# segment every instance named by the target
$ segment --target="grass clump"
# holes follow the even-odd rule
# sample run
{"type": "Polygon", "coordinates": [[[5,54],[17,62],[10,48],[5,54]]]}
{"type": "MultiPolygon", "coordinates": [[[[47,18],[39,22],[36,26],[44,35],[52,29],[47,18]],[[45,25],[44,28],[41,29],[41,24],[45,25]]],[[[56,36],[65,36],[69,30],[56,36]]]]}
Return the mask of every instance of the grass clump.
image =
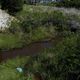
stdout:
{"type": "Polygon", "coordinates": [[[6,61],[5,63],[1,63],[0,66],[0,80],[12,80],[10,79],[15,80],[27,80],[23,74],[23,72],[21,73],[18,72],[16,68],[19,67],[23,68],[25,64],[29,59],[29,57],[21,57],[23,58],[18,57],[17,58],[10,60],[6,61]]]}
{"type": "Polygon", "coordinates": [[[31,73],[33,74],[38,73],[42,76],[44,80],[57,80],[55,79],[60,80],[64,80],[69,79],[67,80],[72,80],[73,77],[75,80],[80,79],[79,77],[80,73],[79,75],[80,70],[79,65],[80,67],[79,63],[80,65],[80,56],[79,58],[80,54],[79,56],[80,49],[79,46],[80,48],[79,42],[80,44],[80,38],[78,34],[78,36],[74,34],[70,36],[65,38],[63,41],[58,44],[57,45],[55,48],[49,49],[45,49],[45,51],[41,54],[36,57],[35,57],[32,59],[30,60],[32,61],[25,65],[26,74],[27,73],[31,73]],[[28,65],[30,66],[27,66],[28,65]]]}
{"type": "Polygon", "coordinates": [[[21,41],[17,35],[9,34],[5,33],[7,34],[0,34],[0,49],[5,50],[14,48],[21,47],[23,44],[20,43],[21,41]]]}
{"type": "MultiPolygon", "coordinates": [[[[74,24],[76,27],[77,30],[78,28],[79,27],[75,24],[79,23],[80,19],[79,20],[78,16],[67,15],[62,12],[53,10],[51,6],[51,8],[46,6],[45,7],[43,6],[38,6],[24,5],[23,10],[16,14],[15,16],[17,19],[12,21],[11,26],[9,28],[6,32],[7,33],[11,33],[9,34],[10,35],[2,33],[0,34],[4,36],[2,37],[6,38],[7,35],[9,36],[10,42],[9,43],[5,43],[8,41],[6,40],[7,39],[3,40],[3,42],[1,42],[1,48],[5,48],[3,49],[7,48],[11,49],[12,48],[17,48],[30,43],[34,41],[36,41],[47,38],[51,38],[54,37],[58,30],[58,32],[67,32],[71,30],[71,23],[72,24],[71,21],[72,21],[76,22],[74,24]],[[6,36],[5,36],[3,35],[6,35],[6,36]],[[11,36],[12,36],[11,38],[10,37],[11,36]],[[12,38],[12,41],[11,39],[12,38]]],[[[74,26],[72,25],[72,26],[73,28],[74,26]]],[[[1,40],[2,41],[2,38],[1,40]]]]}
{"type": "Polygon", "coordinates": [[[19,58],[7,61],[6,63],[3,63],[0,65],[1,73],[0,75],[3,76],[3,79],[1,76],[1,79],[0,80],[4,80],[4,79],[4,75],[6,80],[7,77],[8,80],[11,79],[15,80],[20,79],[21,79],[25,80],[30,79],[34,80],[35,77],[39,78],[40,77],[44,79],[45,80],[66,80],[64,79],[72,80],[73,76],[75,79],[75,80],[79,79],[79,74],[78,74],[80,71],[80,67],[79,69],[80,65],[79,66],[80,62],[80,38],[79,34],[75,33],[77,34],[73,34],[73,33],[71,34],[67,37],[66,37],[53,48],[53,47],[49,49],[44,49],[44,51],[40,52],[42,53],[38,55],[33,57],[25,58],[26,57],[22,58],[19,58]],[[22,67],[24,71],[23,72],[22,74],[18,74],[15,70],[16,67],[22,67]],[[11,74],[7,76],[6,77],[5,74],[7,75],[10,70],[11,74]],[[10,76],[14,75],[13,76],[13,77],[10,76]]]}

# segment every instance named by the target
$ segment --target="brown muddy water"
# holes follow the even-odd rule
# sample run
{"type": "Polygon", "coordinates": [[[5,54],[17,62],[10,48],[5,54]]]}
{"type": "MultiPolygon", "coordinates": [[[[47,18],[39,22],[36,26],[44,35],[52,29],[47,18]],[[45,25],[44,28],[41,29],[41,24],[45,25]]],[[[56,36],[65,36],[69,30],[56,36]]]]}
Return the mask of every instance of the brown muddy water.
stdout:
{"type": "Polygon", "coordinates": [[[37,42],[30,44],[23,48],[15,49],[7,51],[0,52],[0,62],[6,61],[6,60],[14,58],[18,56],[20,57],[27,56],[34,56],[41,52],[44,48],[51,48],[53,45],[54,44],[50,41],[39,41],[41,42],[37,42]]]}

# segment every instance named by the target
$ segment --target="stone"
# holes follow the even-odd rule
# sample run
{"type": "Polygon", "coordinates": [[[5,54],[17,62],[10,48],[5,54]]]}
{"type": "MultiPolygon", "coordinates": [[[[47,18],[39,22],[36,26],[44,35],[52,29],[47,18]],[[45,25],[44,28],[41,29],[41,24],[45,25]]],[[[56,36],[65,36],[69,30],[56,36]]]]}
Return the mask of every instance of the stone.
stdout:
{"type": "Polygon", "coordinates": [[[10,21],[11,23],[12,18],[8,13],[0,9],[0,30],[5,30],[6,27],[7,29],[10,25],[10,21]]]}
{"type": "Polygon", "coordinates": [[[80,23],[77,21],[73,20],[68,22],[69,28],[71,32],[75,32],[80,29],[80,23]]]}
{"type": "Polygon", "coordinates": [[[21,73],[23,72],[23,69],[21,67],[17,67],[16,70],[21,73]]]}

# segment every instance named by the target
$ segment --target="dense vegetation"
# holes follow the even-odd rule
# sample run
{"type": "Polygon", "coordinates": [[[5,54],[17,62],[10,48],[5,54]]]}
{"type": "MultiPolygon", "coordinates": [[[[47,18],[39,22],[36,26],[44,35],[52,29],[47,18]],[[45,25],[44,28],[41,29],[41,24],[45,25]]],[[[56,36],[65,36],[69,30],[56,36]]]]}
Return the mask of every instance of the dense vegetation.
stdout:
{"type": "MultiPolygon", "coordinates": [[[[4,9],[8,9],[11,13],[13,13],[19,10],[21,10],[17,13],[15,15],[15,19],[13,19],[13,20],[10,27],[4,31],[0,32],[0,50],[3,50],[16,48],[20,48],[30,43],[46,39],[54,38],[53,39],[52,41],[54,45],[55,44],[57,40],[57,44],[50,48],[47,48],[43,50],[40,54],[32,57],[33,56],[21,57],[17,57],[16,59],[12,59],[5,62],[0,63],[0,80],[37,80],[38,78],[44,80],[80,80],[80,15],[75,15],[65,13],[57,10],[53,10],[53,8],[52,7],[44,6],[36,6],[24,5],[22,11],[21,8],[22,8],[22,4],[19,0],[19,4],[17,4],[18,0],[15,1],[9,0],[8,4],[10,4],[11,5],[4,4],[5,6],[2,5],[4,9]],[[16,69],[17,67],[21,67],[23,70],[23,72],[19,73],[16,69]],[[12,3],[16,5],[13,6],[12,3]],[[59,39],[60,37],[61,41],[57,39],[59,39]],[[8,7],[5,7],[6,6],[8,7]]],[[[64,2],[59,5],[61,5],[69,7],[74,7],[71,2],[75,1],[75,0],[69,2],[66,0],[64,2]],[[70,2],[71,4],[69,4],[70,2]],[[64,4],[66,5],[63,5],[64,4]],[[67,5],[68,4],[70,5],[67,5]]],[[[0,3],[3,4],[5,0],[4,0],[0,3]]],[[[76,6],[77,8],[77,6],[79,7],[77,4],[76,6]]],[[[78,4],[75,2],[73,3],[78,4]]]]}
{"type": "Polygon", "coordinates": [[[18,11],[22,10],[23,6],[24,0],[0,0],[2,10],[3,9],[4,10],[9,10],[7,11],[11,14],[13,14],[18,11]]]}
{"type": "Polygon", "coordinates": [[[7,61],[7,63],[0,65],[1,70],[0,79],[2,80],[6,79],[10,80],[11,79],[15,80],[20,79],[27,80],[29,79],[34,80],[35,77],[34,76],[38,77],[38,78],[42,77],[45,80],[67,80],[65,79],[70,80],[78,80],[80,79],[79,75],[80,77],[80,64],[79,66],[80,62],[80,53],[79,55],[80,51],[80,35],[72,33],[70,33],[67,38],[66,36],[62,41],[57,44],[55,48],[47,49],[46,49],[39,54],[38,56],[32,57],[17,58],[16,60],[11,60],[7,61]],[[21,67],[23,68],[23,72],[21,73],[20,73],[16,71],[16,67],[21,67]],[[6,72],[9,71],[9,73],[6,72]],[[4,77],[1,76],[5,75],[4,76],[4,77]],[[6,76],[7,73],[7,78],[6,76]],[[10,77],[13,76],[15,77],[10,77]]]}
{"type": "Polygon", "coordinates": [[[51,38],[55,37],[56,33],[59,32],[61,33],[62,32],[66,34],[66,32],[72,31],[73,32],[78,31],[80,22],[79,23],[80,19],[80,16],[76,15],[67,14],[67,17],[63,12],[52,10],[48,10],[48,8],[47,7],[43,7],[42,5],[42,7],[36,6],[37,7],[33,6],[27,6],[25,5],[23,10],[16,14],[15,17],[17,18],[15,21],[15,18],[12,22],[11,26],[5,31],[1,33],[1,36],[5,36],[3,37],[1,37],[0,40],[0,49],[8,49],[22,47],[29,43],[37,41],[42,39],[42,40],[46,38],[51,38]],[[12,37],[4,37],[7,35],[10,36],[12,35],[12,37]],[[7,43],[8,38],[10,41],[7,43]],[[14,42],[9,42],[12,40],[14,42]],[[46,9],[45,11],[43,10],[46,9]],[[15,41],[14,39],[15,37],[15,41]],[[6,44],[3,44],[4,43],[6,44]]]}
{"type": "Polygon", "coordinates": [[[80,64],[79,66],[80,60],[80,53],[79,55],[80,49],[80,39],[79,35],[71,34],[71,35],[67,37],[61,42],[53,49],[54,48],[47,50],[47,49],[44,51],[45,52],[36,57],[32,59],[31,58],[31,62],[25,65],[26,72],[27,73],[25,74],[30,73],[34,75],[36,74],[34,73],[41,75],[44,80],[57,80],[55,79],[60,80],[79,80],[80,78],[80,73],[79,75],[80,71],[80,64]]]}
{"type": "Polygon", "coordinates": [[[76,8],[80,8],[80,0],[61,0],[63,1],[56,2],[52,2],[45,4],[47,3],[43,3],[43,5],[55,6],[60,7],[68,7],[68,8],[72,7],[76,8]]]}
{"type": "Polygon", "coordinates": [[[62,2],[64,6],[69,7],[73,7],[80,8],[80,0],[65,0],[62,2]]]}

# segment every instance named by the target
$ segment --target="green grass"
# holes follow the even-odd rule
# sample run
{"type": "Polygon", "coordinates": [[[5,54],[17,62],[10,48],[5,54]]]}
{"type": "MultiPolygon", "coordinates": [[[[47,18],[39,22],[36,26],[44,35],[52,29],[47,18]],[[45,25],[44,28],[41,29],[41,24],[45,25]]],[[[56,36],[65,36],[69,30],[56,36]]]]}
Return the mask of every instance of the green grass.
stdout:
{"type": "MultiPolygon", "coordinates": [[[[34,30],[32,34],[32,38],[31,36],[32,40],[36,40],[43,39],[50,36],[50,32],[52,31],[49,30],[48,29],[50,28],[41,27],[37,28],[37,30],[34,30]]],[[[49,27],[53,30],[55,29],[52,27],[53,28],[49,27]]],[[[52,32],[52,33],[53,33],[54,32],[52,32]]]]}
{"type": "Polygon", "coordinates": [[[0,35],[0,49],[4,49],[2,50],[7,49],[14,48],[22,46],[20,38],[16,35],[10,34],[12,33],[7,34],[6,32],[6,34],[2,33],[0,35]]]}
{"type": "Polygon", "coordinates": [[[0,33],[0,49],[3,50],[10,50],[10,49],[23,47],[25,44],[25,46],[30,43],[42,40],[43,40],[54,36],[51,35],[54,35],[55,29],[54,31],[54,27],[48,27],[50,28],[43,27],[39,27],[35,29],[30,31],[30,33],[25,33],[22,35],[20,35],[20,33],[15,34],[7,33],[0,33]]]}
{"type": "Polygon", "coordinates": [[[54,27],[50,26],[49,28],[46,28],[46,27],[39,27],[31,31],[30,33],[27,34],[25,34],[25,41],[27,41],[25,42],[27,44],[31,43],[31,42],[42,41],[42,40],[49,39],[51,38],[54,37],[54,34],[55,34],[55,30],[54,30],[54,27]],[[26,42],[27,42],[27,43],[26,42]]]}
{"type": "Polygon", "coordinates": [[[0,66],[0,80],[12,80],[10,79],[15,80],[28,80],[29,78],[29,77],[33,78],[30,80],[34,80],[33,77],[33,76],[24,76],[25,73],[28,74],[32,73],[30,74],[34,75],[34,73],[38,72],[42,75],[43,75],[44,78],[47,78],[47,80],[65,80],[65,75],[67,75],[69,71],[78,71],[76,70],[80,71],[79,65],[80,63],[80,53],[79,55],[80,49],[80,37],[79,35],[71,34],[67,37],[65,37],[65,39],[56,45],[57,46],[53,48],[53,47],[49,49],[44,49],[38,56],[34,57],[24,57],[22,58],[18,57],[14,59],[9,60],[4,63],[1,63],[0,66]],[[23,73],[19,73],[16,69],[16,67],[22,67],[24,71],[23,73]],[[24,68],[24,66],[26,63],[27,65],[24,68]]]}
{"type": "MultiPolygon", "coordinates": [[[[51,8],[53,7],[43,6],[40,5],[40,6],[29,5],[24,5],[23,10],[17,13],[15,16],[20,22],[19,22],[15,20],[13,21],[9,30],[10,30],[12,31],[8,33],[14,33],[12,34],[1,34],[0,37],[0,48],[4,49],[8,48],[6,49],[10,48],[8,49],[14,48],[23,47],[23,45],[30,44],[28,43],[34,42],[45,39],[45,38],[49,38],[54,37],[56,33],[55,28],[56,28],[57,31],[58,29],[62,31],[62,30],[66,29],[64,30],[68,30],[65,28],[67,27],[66,22],[66,20],[70,17],[65,18],[67,17],[62,13],[59,11],[55,11],[51,8]],[[60,23],[55,23],[56,25],[54,25],[53,22],[54,21],[58,22],[60,23]],[[48,23],[49,20],[52,20],[51,23],[48,23]],[[53,20],[55,19],[55,21],[53,20]],[[54,27],[56,26],[58,27],[54,27]]],[[[71,19],[73,17],[72,15],[71,19]]]]}
{"type": "MultiPolygon", "coordinates": [[[[18,58],[20,57],[13,59],[9,60],[0,64],[0,80],[30,80],[28,75],[26,78],[24,75],[24,73],[19,73],[16,69],[16,67],[20,67],[24,68],[24,66],[27,62],[28,64],[29,65],[25,66],[26,69],[25,70],[26,72],[34,74],[34,72],[39,72],[45,76],[43,77],[47,77],[47,80],[66,80],[62,78],[64,78],[64,74],[65,76],[70,69],[72,71],[77,70],[77,65],[79,69],[80,65],[79,67],[80,61],[80,37],[77,35],[72,34],[67,36],[58,44],[57,45],[57,46],[51,49],[45,49],[41,54],[36,57],[28,57],[18,58]],[[67,63],[68,61],[68,65],[67,63]],[[51,68],[52,66],[52,70],[51,68]]],[[[50,26],[47,27],[43,26],[39,26],[38,24],[38,27],[32,30],[32,28],[29,33],[23,33],[23,35],[20,35],[19,32],[15,32],[15,34],[7,33],[6,34],[2,33],[0,35],[0,48],[3,49],[8,49],[22,47],[23,44],[28,44],[34,41],[43,40],[43,39],[53,37],[55,34],[56,33],[54,27],[50,25],[50,26]]],[[[24,6],[24,7],[23,11],[19,12],[17,15],[18,19],[23,20],[25,17],[27,13],[27,12],[31,12],[31,13],[35,11],[35,12],[38,11],[38,12],[42,10],[45,11],[48,9],[45,7],[46,10],[44,10],[43,6],[24,6]]],[[[16,29],[14,29],[14,26],[13,29],[16,30],[19,29],[15,25],[14,23],[14,25],[16,29]]]]}
{"type": "Polygon", "coordinates": [[[6,63],[4,63],[0,64],[0,80],[25,80],[25,77],[23,73],[19,73],[16,69],[18,67],[19,67],[23,68],[25,64],[26,64],[29,59],[29,57],[22,57],[24,58],[17,57],[17,58],[10,60],[6,61],[6,63]]]}
{"type": "MultiPolygon", "coordinates": [[[[39,22],[39,20],[44,20],[45,22],[47,14],[46,12],[47,12],[47,7],[45,7],[45,11],[44,10],[44,6],[40,6],[24,5],[23,10],[17,13],[15,17],[16,18],[18,19],[14,20],[13,20],[11,25],[9,29],[5,31],[7,32],[5,33],[0,33],[0,49],[3,50],[16,48],[23,47],[23,46],[32,42],[34,42],[48,38],[52,38],[50,37],[54,36],[55,32],[53,25],[49,25],[45,26],[46,25],[40,25],[40,22],[39,24],[36,22],[39,22]],[[32,28],[31,28],[28,34],[28,32],[26,32],[24,34],[23,27],[24,29],[27,28],[26,31],[30,26],[33,27],[34,26],[33,30],[32,28]],[[38,16],[38,14],[40,12],[44,12],[46,13],[45,17],[43,14],[45,13],[43,13],[39,14],[41,16],[38,16]],[[26,19],[26,17],[29,17],[30,15],[31,17],[29,22],[27,22],[28,19],[29,21],[29,18],[27,18],[27,20],[26,19]],[[34,24],[32,26],[31,22],[32,22],[31,20],[34,19],[33,22],[34,24]],[[25,22],[26,24],[22,23],[25,22]],[[39,12],[37,13],[35,12],[39,12]],[[37,14],[37,16],[35,15],[37,14]],[[24,24],[24,28],[23,25],[24,24]],[[36,24],[36,28],[35,26],[36,24]]],[[[44,23],[47,24],[47,23],[48,22],[44,23]]]]}
{"type": "Polygon", "coordinates": [[[43,6],[39,5],[41,6],[28,5],[24,5],[23,8],[23,10],[17,13],[16,16],[17,17],[22,19],[26,17],[24,16],[28,15],[26,14],[30,12],[30,13],[39,12],[49,12],[53,11],[53,10],[52,6],[51,8],[47,6],[43,6]]]}

